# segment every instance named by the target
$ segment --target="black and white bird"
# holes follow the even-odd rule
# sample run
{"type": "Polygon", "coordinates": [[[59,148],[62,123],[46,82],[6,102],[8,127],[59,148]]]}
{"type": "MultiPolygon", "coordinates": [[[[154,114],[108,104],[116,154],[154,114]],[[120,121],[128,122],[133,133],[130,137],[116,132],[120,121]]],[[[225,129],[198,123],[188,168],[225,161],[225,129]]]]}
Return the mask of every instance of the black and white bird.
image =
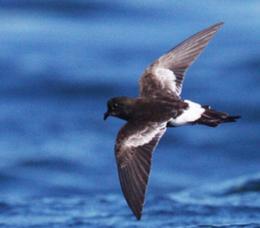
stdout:
{"type": "Polygon", "coordinates": [[[119,177],[122,190],[128,205],[138,220],[141,218],[145,196],[151,165],[152,153],[156,146],[168,127],[174,127],[186,125],[202,124],[211,127],[215,127],[222,123],[233,122],[240,116],[232,116],[224,112],[217,111],[206,105],[201,105],[195,102],[188,100],[183,100],[180,96],[184,78],[186,72],[189,67],[196,59],[222,25],[224,23],[218,23],[192,36],[181,43],[150,65],[145,71],[141,77],[140,82],[140,96],[136,98],[122,97],[117,97],[110,99],[107,103],[108,110],[104,115],[105,120],[109,115],[128,121],[119,132],[116,140],[115,151],[119,177]]]}

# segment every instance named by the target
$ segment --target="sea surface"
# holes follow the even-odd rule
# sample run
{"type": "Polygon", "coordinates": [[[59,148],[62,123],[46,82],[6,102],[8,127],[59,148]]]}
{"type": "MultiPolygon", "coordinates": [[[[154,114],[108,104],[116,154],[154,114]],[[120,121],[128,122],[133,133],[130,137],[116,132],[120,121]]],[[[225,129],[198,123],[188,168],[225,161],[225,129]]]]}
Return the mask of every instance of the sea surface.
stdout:
{"type": "Polygon", "coordinates": [[[260,0],[243,1],[239,0],[229,1],[220,0],[204,1],[189,0],[181,1],[149,1],[127,0],[122,1],[40,0],[0,0],[0,227],[153,227],[260,227],[260,0]],[[127,206],[120,189],[113,150],[116,135],[124,121],[112,118],[104,123],[103,114],[106,110],[106,101],[111,97],[121,95],[138,96],[138,79],[145,67],[162,54],[192,34],[220,21],[224,21],[225,25],[188,72],[182,94],[183,98],[210,105],[215,109],[242,116],[238,123],[221,125],[217,128],[196,126],[168,129],[153,156],[153,165],[142,220],[137,222],[127,206]]]}

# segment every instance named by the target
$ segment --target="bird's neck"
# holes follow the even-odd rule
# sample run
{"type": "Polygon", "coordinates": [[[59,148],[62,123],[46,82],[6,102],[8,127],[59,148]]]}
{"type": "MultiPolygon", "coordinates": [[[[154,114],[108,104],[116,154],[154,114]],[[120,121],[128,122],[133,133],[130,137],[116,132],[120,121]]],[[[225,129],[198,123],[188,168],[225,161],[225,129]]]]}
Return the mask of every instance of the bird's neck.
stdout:
{"type": "Polygon", "coordinates": [[[120,113],[118,113],[117,117],[124,120],[128,121],[133,119],[135,117],[135,113],[136,107],[138,104],[137,100],[139,99],[133,98],[129,99],[128,99],[120,113]]]}

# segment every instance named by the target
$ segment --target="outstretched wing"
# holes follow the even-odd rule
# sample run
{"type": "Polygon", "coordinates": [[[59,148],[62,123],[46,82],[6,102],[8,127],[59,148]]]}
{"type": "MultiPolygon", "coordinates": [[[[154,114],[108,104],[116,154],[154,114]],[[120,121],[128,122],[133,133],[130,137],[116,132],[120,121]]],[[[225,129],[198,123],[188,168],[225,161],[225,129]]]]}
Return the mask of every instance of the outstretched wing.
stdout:
{"type": "Polygon", "coordinates": [[[166,123],[137,123],[129,122],[125,124],[118,134],[115,149],[116,161],[117,159],[118,172],[122,191],[128,204],[128,205],[138,220],[141,218],[144,202],[146,189],[150,171],[151,163],[152,153],[159,141],[162,136],[166,130],[166,123]]]}
{"type": "Polygon", "coordinates": [[[189,67],[196,59],[203,50],[207,45],[214,35],[223,24],[224,23],[218,23],[192,36],[181,43],[164,55],[157,60],[146,69],[140,80],[140,92],[141,96],[160,96],[171,95],[179,97],[182,90],[182,86],[185,74],[186,71],[189,67]]]}

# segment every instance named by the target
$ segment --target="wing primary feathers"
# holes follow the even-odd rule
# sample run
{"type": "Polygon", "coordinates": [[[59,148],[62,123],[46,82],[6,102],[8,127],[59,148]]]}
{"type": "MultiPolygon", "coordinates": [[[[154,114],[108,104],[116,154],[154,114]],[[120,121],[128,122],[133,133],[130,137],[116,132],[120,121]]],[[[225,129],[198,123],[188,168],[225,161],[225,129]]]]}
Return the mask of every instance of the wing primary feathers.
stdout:
{"type": "Polygon", "coordinates": [[[199,32],[185,40],[169,51],[169,52],[162,56],[147,68],[140,80],[140,90],[141,96],[155,96],[162,95],[166,96],[171,95],[178,98],[182,91],[182,87],[186,71],[198,57],[218,30],[223,26],[223,22],[220,22],[205,29],[199,32]]]}
{"type": "Polygon", "coordinates": [[[160,123],[151,123],[143,122],[138,124],[134,124],[129,121],[119,132],[116,143],[115,150],[116,157],[120,182],[122,190],[128,205],[138,220],[141,219],[145,196],[151,165],[152,153],[166,129],[166,122],[162,124],[160,123]],[[137,142],[135,144],[131,143],[134,137],[137,142]],[[147,137],[144,141],[143,137],[147,137]],[[146,132],[146,135],[141,133],[146,132]]]}

